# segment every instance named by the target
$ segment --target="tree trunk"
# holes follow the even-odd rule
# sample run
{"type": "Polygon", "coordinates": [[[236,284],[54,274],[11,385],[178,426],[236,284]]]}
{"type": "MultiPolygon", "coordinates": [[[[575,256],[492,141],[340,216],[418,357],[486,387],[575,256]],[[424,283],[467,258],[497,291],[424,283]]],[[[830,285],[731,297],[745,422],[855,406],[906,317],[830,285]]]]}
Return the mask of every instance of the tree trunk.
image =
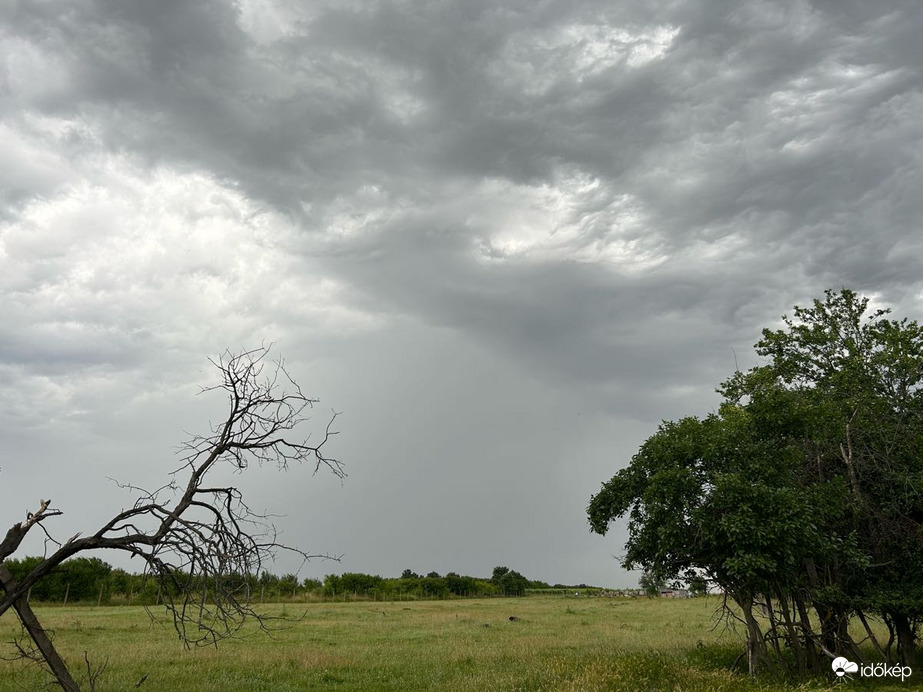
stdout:
{"type": "Polygon", "coordinates": [[[799,624],[804,638],[805,654],[808,669],[818,673],[822,671],[826,663],[818,651],[815,642],[815,635],[810,624],[810,614],[802,592],[796,591],[793,598],[798,614],[800,620],[799,624]]]}
{"type": "Polygon", "coordinates": [[[740,603],[747,629],[747,654],[749,674],[753,676],[757,675],[765,667],[767,660],[767,654],[762,630],[754,616],[752,611],[753,607],[753,602],[744,600],[744,602],[740,603]]]}
{"type": "Polygon", "coordinates": [[[780,634],[774,611],[773,603],[768,593],[764,594],[765,606],[765,610],[770,623],[770,632],[772,644],[779,662],[782,663],[783,659],[781,647],[779,641],[780,634]]]}
{"type": "Polygon", "coordinates": [[[862,609],[857,610],[857,615],[873,645],[882,657],[885,662],[890,662],[887,654],[884,648],[883,649],[874,633],[870,627],[862,609]]]}
{"type": "Polygon", "coordinates": [[[40,651],[45,661],[56,678],[59,685],[68,692],[79,692],[79,687],[70,674],[66,665],[56,650],[51,640],[24,598],[20,598],[14,606],[22,623],[40,651]]]}
{"type": "Polygon", "coordinates": [[[780,606],[782,616],[788,638],[789,644],[795,655],[797,667],[800,675],[802,676],[806,675],[808,667],[805,649],[803,643],[796,630],[791,615],[788,602],[789,596],[780,590],[777,596],[777,602],[780,606]]]}
{"type": "MultiPolygon", "coordinates": [[[[79,687],[70,674],[66,665],[56,650],[51,640],[33,612],[26,597],[20,597],[13,605],[23,626],[29,634],[58,683],[66,692],[79,692],[79,687]]],[[[0,580],[5,590],[11,590],[15,585],[15,580],[5,565],[0,564],[0,580]]]]}
{"type": "Polygon", "coordinates": [[[848,616],[842,607],[838,605],[824,604],[817,608],[820,619],[822,644],[829,651],[838,656],[855,656],[858,652],[848,633],[848,616]]]}
{"type": "Polygon", "coordinates": [[[897,640],[897,649],[902,665],[909,666],[914,666],[916,663],[917,655],[914,631],[909,618],[904,613],[893,613],[892,618],[897,640]]]}

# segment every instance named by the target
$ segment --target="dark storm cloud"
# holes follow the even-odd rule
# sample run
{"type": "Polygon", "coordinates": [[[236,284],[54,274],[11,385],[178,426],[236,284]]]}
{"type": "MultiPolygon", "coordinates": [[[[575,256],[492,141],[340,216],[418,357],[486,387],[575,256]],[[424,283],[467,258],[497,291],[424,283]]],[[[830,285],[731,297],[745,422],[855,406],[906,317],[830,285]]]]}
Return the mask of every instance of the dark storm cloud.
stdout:
{"type": "MultiPolygon", "coordinates": [[[[0,240],[2,247],[0,377],[26,398],[7,402],[19,420],[38,420],[45,399],[97,430],[111,399],[145,400],[137,391],[154,387],[166,398],[203,374],[183,364],[226,346],[276,338],[326,364],[330,388],[361,408],[351,372],[377,377],[385,353],[397,383],[416,378],[460,386],[438,368],[485,368],[484,353],[509,367],[490,381],[496,391],[526,391],[535,379],[579,407],[645,425],[714,406],[713,387],[738,365],[750,366],[759,329],[830,287],[851,286],[918,318],[923,250],[919,232],[923,89],[922,15],[914,2],[456,2],[99,2],[9,2],[0,7],[0,240]],[[429,340],[439,345],[441,357],[416,368],[429,340]]],[[[586,450],[588,474],[603,479],[614,463],[599,446],[586,450]]],[[[439,418],[427,454],[453,435],[439,418]]],[[[493,431],[485,440],[508,458],[504,431],[493,431]]],[[[593,483],[567,499],[579,512],[593,483]]],[[[454,395],[447,390],[425,408],[437,411],[454,395]]],[[[579,428],[580,439],[603,440],[599,429],[579,428]]],[[[370,512],[384,509],[359,491],[370,512]]],[[[375,444],[352,450],[360,461],[375,444]]]]}

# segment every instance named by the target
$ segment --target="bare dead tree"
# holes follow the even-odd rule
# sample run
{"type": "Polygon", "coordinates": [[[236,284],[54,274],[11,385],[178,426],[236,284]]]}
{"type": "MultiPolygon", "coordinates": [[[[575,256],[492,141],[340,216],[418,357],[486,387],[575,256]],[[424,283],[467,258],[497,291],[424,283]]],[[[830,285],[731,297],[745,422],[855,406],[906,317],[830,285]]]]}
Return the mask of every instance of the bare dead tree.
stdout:
{"type": "Polygon", "coordinates": [[[228,415],[206,436],[193,436],[181,449],[181,466],[172,472],[170,482],[154,492],[123,484],[137,495],[134,505],[117,513],[93,534],[82,538],[79,533],[63,541],[55,541],[43,523],[63,513],[43,498],[37,510],[10,528],[0,544],[0,615],[13,607],[35,647],[19,647],[29,658],[42,660],[65,691],[80,689],[27,601],[28,590],[64,561],[84,551],[106,549],[120,551],[143,560],[146,573],[157,579],[164,603],[182,640],[189,645],[213,644],[237,631],[249,617],[265,627],[265,618],[251,607],[248,575],[259,575],[262,565],[280,550],[293,551],[306,560],[316,556],[280,543],[270,517],[250,510],[236,486],[207,483],[209,476],[221,466],[240,473],[253,464],[273,464],[282,470],[295,463],[311,463],[315,473],[324,467],[340,478],[345,476],[341,462],[325,454],[324,447],[336,432],[331,429],[337,415],[333,413],[318,441],[290,437],[317,401],[306,397],[288,373],[282,360],[268,361],[269,346],[241,353],[225,352],[219,359],[209,361],[220,371],[221,383],[202,391],[222,390],[228,398],[228,415]],[[3,562],[14,554],[28,533],[37,526],[58,547],[21,579],[16,580],[3,562]]]}

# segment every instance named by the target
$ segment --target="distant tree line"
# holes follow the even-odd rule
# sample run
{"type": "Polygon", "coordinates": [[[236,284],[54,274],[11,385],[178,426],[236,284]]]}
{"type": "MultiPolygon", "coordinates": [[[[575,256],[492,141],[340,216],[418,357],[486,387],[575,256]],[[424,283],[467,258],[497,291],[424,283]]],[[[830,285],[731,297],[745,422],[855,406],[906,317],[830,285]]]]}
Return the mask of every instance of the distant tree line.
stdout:
{"type": "Polygon", "coordinates": [[[357,573],[346,573],[339,575],[327,575],[323,583],[323,595],[350,594],[385,598],[402,597],[438,598],[508,596],[522,596],[529,590],[559,588],[576,588],[559,584],[554,587],[543,581],[529,580],[520,573],[505,566],[494,567],[491,578],[472,577],[452,572],[443,575],[433,571],[423,575],[406,568],[398,578],[386,578],[376,575],[357,573]]]}
{"type": "MultiPolygon", "coordinates": [[[[156,604],[165,594],[176,595],[180,589],[191,589],[207,595],[209,588],[207,579],[190,579],[188,574],[178,571],[162,582],[146,574],[131,573],[112,566],[98,558],[79,557],[64,561],[45,578],[35,584],[29,594],[30,600],[42,602],[82,602],[93,601],[106,604],[156,604]]],[[[229,575],[228,588],[251,599],[277,600],[322,589],[322,582],[314,579],[301,580],[294,574],[279,576],[264,571],[261,575],[229,575]]],[[[24,577],[42,561],[41,557],[27,557],[22,559],[8,559],[5,563],[16,579],[24,577]]]]}
{"type": "MultiPolygon", "coordinates": [[[[229,578],[238,594],[253,601],[271,602],[305,596],[324,598],[343,596],[357,596],[387,600],[405,598],[433,599],[504,596],[523,596],[527,590],[588,588],[586,584],[574,585],[554,584],[528,579],[520,573],[505,566],[497,566],[489,579],[450,572],[442,575],[434,571],[422,575],[406,568],[399,577],[388,578],[377,575],[350,572],[326,575],[323,581],[309,578],[301,580],[296,574],[275,575],[265,571],[258,575],[240,575],[229,578]]],[[[154,580],[149,575],[131,573],[112,566],[98,558],[79,557],[62,562],[53,572],[33,586],[29,599],[37,602],[62,603],[92,602],[115,605],[121,604],[154,605],[162,599],[164,589],[171,590],[171,582],[154,580]]],[[[6,564],[16,579],[26,576],[43,559],[39,557],[6,560],[6,564]]],[[[175,582],[177,588],[189,588],[189,575],[177,572],[175,582]]],[[[209,587],[206,579],[195,588],[207,596],[209,587]]]]}

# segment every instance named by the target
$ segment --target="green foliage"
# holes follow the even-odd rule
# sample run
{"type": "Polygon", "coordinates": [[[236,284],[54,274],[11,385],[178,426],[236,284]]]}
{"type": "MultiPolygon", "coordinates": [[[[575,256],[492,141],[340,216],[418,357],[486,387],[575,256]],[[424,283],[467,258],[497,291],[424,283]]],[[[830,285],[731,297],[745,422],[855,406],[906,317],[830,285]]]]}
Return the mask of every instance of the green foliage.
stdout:
{"type": "Polygon", "coordinates": [[[695,574],[687,577],[689,591],[691,596],[696,597],[706,596],[708,592],[708,583],[706,578],[699,574],[695,574]]]}
{"type": "MultiPolygon", "coordinates": [[[[106,597],[111,587],[109,578],[112,571],[111,566],[99,559],[78,557],[65,561],[32,588],[31,598],[40,601],[52,601],[61,602],[66,598],[71,601],[96,600],[100,597],[100,588],[106,597]]],[[[33,556],[20,559],[7,559],[4,563],[17,580],[24,578],[28,573],[42,562],[42,558],[33,556]]]]}
{"type": "Polygon", "coordinates": [[[358,573],[345,573],[341,575],[326,575],[324,583],[325,589],[329,589],[333,593],[371,594],[377,592],[381,587],[384,580],[380,576],[358,573]]]}
{"type": "Polygon", "coordinates": [[[792,647],[808,641],[800,665],[807,666],[813,644],[848,654],[854,645],[842,626],[852,612],[867,610],[894,623],[902,660],[912,660],[916,629],[923,615],[923,431],[923,330],[914,322],[889,320],[885,309],[866,314],[869,301],[846,289],[795,311],[782,330],[765,330],[755,350],[769,362],[745,373],[737,372],[720,386],[725,402],[709,417],[665,421],[632,459],[589,501],[588,516],[592,530],[603,535],[613,520],[627,515],[630,531],[623,565],[642,568],[659,579],[706,577],[723,587],[748,613],[755,600],[772,596],[793,610],[815,607],[823,630],[816,638],[806,618],[797,622],[803,631],[795,642],[790,627],[786,633],[792,647]]]}
{"type": "Polygon", "coordinates": [[[493,569],[491,580],[495,583],[499,582],[502,577],[509,572],[509,568],[505,566],[498,566],[493,569]]]}
{"type": "Polygon", "coordinates": [[[645,569],[639,579],[639,586],[644,593],[646,595],[650,597],[659,595],[660,589],[664,587],[666,583],[665,579],[659,578],[654,572],[645,569]]]}
{"type": "MultiPolygon", "coordinates": [[[[506,569],[497,582],[450,572],[441,578],[434,570],[424,577],[406,569],[399,579],[361,573],[328,574],[323,580],[305,579],[302,583],[296,574],[276,575],[264,570],[258,578],[253,575],[227,575],[225,579],[229,587],[260,602],[269,602],[307,596],[380,598],[384,600],[401,598],[434,599],[504,595],[523,595],[527,589],[549,588],[544,582],[531,582],[517,572],[506,569]]],[[[66,594],[69,602],[87,601],[117,604],[153,605],[159,602],[162,588],[178,589],[180,585],[193,591],[207,591],[207,585],[178,572],[174,584],[165,586],[143,574],[134,574],[115,568],[95,558],[76,558],[67,561],[33,588],[31,599],[37,602],[63,603],[66,594]]],[[[12,559],[5,561],[15,578],[21,578],[42,561],[40,557],[28,557],[20,560],[12,559]]]]}
{"type": "Polygon", "coordinates": [[[531,588],[531,583],[521,574],[514,570],[509,570],[500,577],[496,583],[504,595],[511,596],[511,595],[520,596],[524,594],[526,589],[531,588]]]}

